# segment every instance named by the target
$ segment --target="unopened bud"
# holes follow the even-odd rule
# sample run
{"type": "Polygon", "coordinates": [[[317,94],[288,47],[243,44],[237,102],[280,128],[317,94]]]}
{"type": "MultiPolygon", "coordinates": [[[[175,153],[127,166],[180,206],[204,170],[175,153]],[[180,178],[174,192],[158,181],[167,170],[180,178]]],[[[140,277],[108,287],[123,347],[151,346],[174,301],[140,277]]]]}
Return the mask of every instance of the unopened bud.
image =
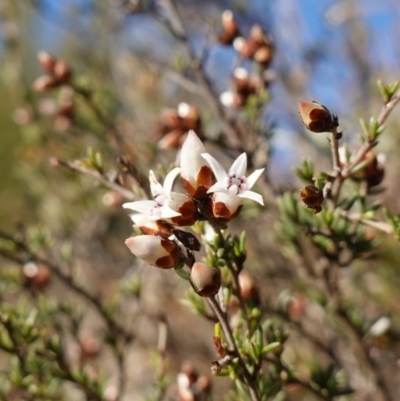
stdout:
{"type": "Polygon", "coordinates": [[[27,285],[40,290],[44,289],[49,283],[51,276],[51,272],[49,268],[45,265],[39,264],[33,262],[29,262],[24,265],[23,269],[23,273],[25,281],[27,285]]]}
{"type": "Polygon", "coordinates": [[[271,46],[262,46],[255,52],[254,56],[254,60],[258,63],[264,66],[267,66],[271,62],[273,54],[273,50],[271,46]]]}
{"type": "Polygon", "coordinates": [[[40,51],[37,56],[40,64],[43,69],[47,72],[51,74],[53,74],[56,59],[48,53],[44,51],[40,51]]]}
{"type": "Polygon", "coordinates": [[[259,300],[259,295],[257,286],[255,281],[253,277],[248,271],[244,270],[242,270],[239,275],[238,277],[239,281],[239,284],[240,294],[243,299],[250,300],[256,302],[259,300]]]}
{"type": "Polygon", "coordinates": [[[303,188],[300,192],[301,197],[302,201],[306,204],[307,207],[315,210],[315,213],[319,213],[322,209],[322,204],[324,200],[324,198],[322,192],[315,186],[311,186],[311,185],[303,188]]]}
{"type": "Polygon", "coordinates": [[[209,297],[213,296],[217,294],[220,288],[221,284],[221,275],[218,269],[210,267],[205,264],[200,262],[195,262],[191,270],[190,277],[190,282],[192,286],[198,295],[205,297],[209,297]]]}
{"type": "Polygon", "coordinates": [[[229,10],[225,10],[222,14],[221,20],[222,26],[225,32],[233,36],[238,32],[238,26],[235,18],[233,12],[229,10]]]}
{"type": "Polygon", "coordinates": [[[301,101],[299,104],[299,110],[302,121],[307,128],[311,131],[316,133],[327,132],[331,131],[334,128],[338,127],[338,121],[336,116],[332,115],[328,109],[324,106],[319,103],[314,101],[310,102],[305,102],[301,101]]]}
{"type": "Polygon", "coordinates": [[[36,92],[44,92],[48,90],[57,86],[57,84],[56,80],[52,77],[47,75],[43,75],[36,79],[32,85],[33,90],[36,92]]]}
{"type": "Polygon", "coordinates": [[[65,60],[60,59],[56,61],[54,68],[54,75],[57,80],[62,83],[67,83],[69,80],[71,76],[71,72],[69,67],[65,60]]]}
{"type": "Polygon", "coordinates": [[[99,340],[92,335],[92,334],[88,332],[84,332],[79,335],[78,339],[80,347],[81,352],[81,356],[85,358],[89,358],[97,356],[101,348],[101,344],[99,340]]]}
{"type": "Polygon", "coordinates": [[[125,242],[125,243],[132,253],[136,255],[139,258],[154,266],[164,269],[172,268],[179,264],[183,257],[182,252],[178,245],[173,241],[150,235],[143,235],[129,238],[125,242]]]}

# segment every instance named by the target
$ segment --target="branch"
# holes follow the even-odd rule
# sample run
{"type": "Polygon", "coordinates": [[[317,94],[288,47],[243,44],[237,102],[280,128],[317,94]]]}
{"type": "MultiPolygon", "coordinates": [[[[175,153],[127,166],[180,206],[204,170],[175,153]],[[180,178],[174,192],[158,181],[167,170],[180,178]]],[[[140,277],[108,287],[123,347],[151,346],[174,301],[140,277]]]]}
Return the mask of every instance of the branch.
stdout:
{"type": "Polygon", "coordinates": [[[23,256],[12,253],[3,249],[0,249],[0,256],[15,262],[21,266],[25,264],[28,260],[36,263],[45,265],[66,285],[77,294],[81,296],[94,306],[94,307],[103,318],[106,323],[109,330],[112,334],[117,335],[124,339],[125,342],[130,342],[133,338],[133,334],[129,332],[106,313],[105,312],[101,303],[98,298],[89,293],[88,291],[74,282],[71,276],[64,273],[58,265],[47,259],[41,257],[36,254],[32,253],[28,246],[24,242],[13,239],[12,235],[0,232],[0,238],[2,238],[12,242],[17,248],[23,252],[23,256]]]}
{"type": "Polygon", "coordinates": [[[239,361],[240,366],[242,367],[245,380],[249,390],[252,401],[260,401],[260,397],[257,391],[256,384],[254,380],[249,372],[247,367],[238,349],[231,329],[225,315],[222,311],[217,301],[212,297],[208,297],[207,299],[209,303],[217,317],[221,325],[225,335],[227,341],[230,348],[235,354],[239,361]]]}
{"type": "Polygon", "coordinates": [[[78,172],[81,174],[89,176],[95,179],[114,191],[119,193],[125,198],[129,200],[135,200],[135,196],[133,192],[116,183],[112,181],[107,177],[103,174],[96,170],[85,167],[77,162],[73,162],[67,161],[57,158],[51,158],[52,165],[65,167],[72,171],[78,172]]]}

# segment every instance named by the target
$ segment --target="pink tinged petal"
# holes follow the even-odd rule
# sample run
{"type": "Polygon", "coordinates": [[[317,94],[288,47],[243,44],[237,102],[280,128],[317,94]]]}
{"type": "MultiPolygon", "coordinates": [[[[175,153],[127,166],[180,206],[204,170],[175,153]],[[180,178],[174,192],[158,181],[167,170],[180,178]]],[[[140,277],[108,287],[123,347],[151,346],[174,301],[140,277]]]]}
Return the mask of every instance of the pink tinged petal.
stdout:
{"type": "Polygon", "coordinates": [[[145,200],[143,201],[139,201],[126,203],[121,206],[124,208],[133,210],[143,214],[150,215],[152,214],[152,208],[153,210],[156,206],[157,208],[157,203],[154,201],[149,200],[145,200]]]}
{"type": "Polygon", "coordinates": [[[228,193],[227,186],[224,184],[226,183],[218,182],[217,182],[208,189],[207,193],[221,192],[228,193]]]}
{"type": "Polygon", "coordinates": [[[149,179],[150,183],[151,191],[154,197],[159,196],[157,195],[163,194],[163,188],[156,178],[152,170],[150,170],[149,175],[149,179]]]}
{"type": "Polygon", "coordinates": [[[204,152],[201,156],[207,161],[214,173],[218,182],[224,182],[225,179],[227,175],[227,173],[221,164],[213,157],[209,154],[204,152]]]}
{"type": "Polygon", "coordinates": [[[247,177],[247,188],[250,189],[254,186],[255,183],[265,170],[264,168],[256,170],[254,172],[247,177]]]}
{"type": "Polygon", "coordinates": [[[244,191],[239,194],[236,196],[243,198],[247,198],[255,201],[262,205],[264,205],[264,203],[263,199],[261,195],[255,192],[251,191],[244,191]]]}
{"type": "Polygon", "coordinates": [[[230,172],[235,172],[236,176],[239,177],[245,175],[247,166],[247,157],[246,153],[242,153],[234,162],[231,167],[229,171],[230,172]]]}
{"type": "Polygon", "coordinates": [[[238,186],[234,184],[229,187],[228,191],[230,195],[237,195],[239,190],[238,186]]]}
{"type": "Polygon", "coordinates": [[[177,167],[175,168],[169,172],[165,178],[163,185],[163,190],[166,197],[169,198],[170,196],[174,181],[176,177],[180,174],[181,170],[179,167],[177,167]]]}
{"type": "Polygon", "coordinates": [[[193,186],[196,187],[197,176],[202,167],[208,165],[205,161],[201,156],[202,153],[205,153],[205,149],[203,144],[193,130],[191,130],[182,146],[180,157],[181,176],[193,186]]]}

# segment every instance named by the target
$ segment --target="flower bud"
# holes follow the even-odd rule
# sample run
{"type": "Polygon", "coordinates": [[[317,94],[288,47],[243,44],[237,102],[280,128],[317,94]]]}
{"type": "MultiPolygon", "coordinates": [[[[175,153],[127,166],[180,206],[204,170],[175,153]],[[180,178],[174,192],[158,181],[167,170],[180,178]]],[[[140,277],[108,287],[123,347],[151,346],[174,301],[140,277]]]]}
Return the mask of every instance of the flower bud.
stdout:
{"type": "Polygon", "coordinates": [[[229,194],[222,192],[214,192],[212,199],[212,215],[218,220],[222,222],[228,222],[236,218],[240,211],[243,205],[243,198],[237,196],[233,196],[229,194]]]}
{"type": "Polygon", "coordinates": [[[81,353],[81,357],[86,358],[91,358],[97,356],[100,351],[101,347],[101,344],[99,340],[90,333],[88,332],[84,332],[79,335],[78,340],[80,348],[81,353]]]}
{"type": "Polygon", "coordinates": [[[356,173],[355,173],[353,178],[357,179],[366,180],[369,188],[379,185],[382,181],[384,177],[385,172],[384,163],[384,154],[378,154],[377,156],[374,150],[371,150],[364,155],[363,161],[367,161],[366,165],[363,169],[356,173]]]}
{"type": "Polygon", "coordinates": [[[336,116],[332,115],[328,109],[324,106],[319,103],[314,101],[308,102],[301,101],[299,104],[299,110],[302,121],[307,128],[311,131],[316,133],[327,132],[331,131],[334,128],[338,127],[338,121],[336,116]]]}
{"type": "Polygon", "coordinates": [[[125,242],[125,243],[132,253],[141,259],[154,266],[164,269],[174,268],[183,258],[182,252],[178,245],[173,241],[150,235],[143,235],[129,238],[125,242]]]}
{"type": "Polygon", "coordinates": [[[181,178],[182,184],[185,191],[190,197],[199,198],[203,198],[208,196],[207,191],[215,181],[214,174],[201,154],[205,153],[205,149],[203,144],[195,133],[194,131],[190,131],[182,147],[180,156],[181,178]]]}
{"type": "Polygon", "coordinates": [[[23,274],[25,282],[28,286],[41,290],[45,288],[48,285],[51,278],[51,270],[45,265],[41,264],[37,264],[33,262],[27,262],[23,267],[23,274]]]}
{"type": "Polygon", "coordinates": [[[157,145],[159,149],[172,149],[180,147],[184,138],[184,132],[176,129],[171,131],[166,134],[158,141],[157,145]]]}
{"type": "Polygon", "coordinates": [[[255,52],[254,57],[254,61],[255,61],[263,66],[268,66],[270,63],[272,59],[273,54],[273,50],[272,46],[268,46],[266,45],[261,47],[255,52]]]}
{"type": "Polygon", "coordinates": [[[239,283],[239,288],[241,297],[246,300],[250,300],[256,303],[259,303],[259,293],[256,282],[255,281],[253,277],[248,271],[244,270],[242,270],[239,275],[238,277],[239,283]]]}
{"type": "Polygon", "coordinates": [[[52,77],[47,75],[43,75],[38,78],[33,82],[32,87],[35,92],[44,92],[48,90],[57,86],[57,84],[56,80],[52,77]]]}
{"type": "Polygon", "coordinates": [[[144,217],[140,213],[131,215],[131,219],[144,235],[157,236],[162,238],[167,239],[174,233],[170,224],[162,220],[155,220],[144,217]]]}
{"type": "Polygon", "coordinates": [[[324,198],[322,192],[315,186],[310,186],[312,185],[304,187],[300,192],[300,195],[302,200],[306,205],[307,207],[315,210],[315,213],[319,213],[322,209],[322,204],[324,200],[324,198]]]}
{"type": "Polygon", "coordinates": [[[210,267],[205,264],[200,262],[195,262],[191,270],[190,277],[190,282],[197,294],[203,297],[209,297],[213,296],[217,294],[220,288],[221,284],[221,275],[218,269],[210,267]]]}
{"type": "Polygon", "coordinates": [[[55,58],[48,53],[44,51],[40,51],[37,55],[40,64],[43,69],[47,72],[51,74],[53,74],[53,72],[55,64],[55,58]]]}
{"type": "Polygon", "coordinates": [[[238,35],[239,31],[237,22],[231,10],[227,10],[222,13],[221,21],[223,32],[218,36],[218,40],[221,44],[226,45],[231,45],[236,36],[238,35]]]}
{"type": "Polygon", "coordinates": [[[54,75],[57,80],[61,83],[67,83],[69,80],[71,76],[71,72],[69,67],[65,60],[60,59],[56,61],[54,68],[54,75]]]}

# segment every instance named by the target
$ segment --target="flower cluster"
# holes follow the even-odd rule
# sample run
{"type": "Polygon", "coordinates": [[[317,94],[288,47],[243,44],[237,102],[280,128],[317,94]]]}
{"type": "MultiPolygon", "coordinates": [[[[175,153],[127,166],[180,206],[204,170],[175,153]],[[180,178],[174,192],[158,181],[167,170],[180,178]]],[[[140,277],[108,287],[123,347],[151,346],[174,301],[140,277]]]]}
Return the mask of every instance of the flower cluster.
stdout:
{"type": "MultiPolygon", "coordinates": [[[[156,178],[154,173],[150,170],[150,183],[153,200],[143,200],[123,204],[124,208],[132,210],[131,219],[143,234],[126,239],[126,244],[133,254],[154,266],[166,269],[175,267],[185,261],[191,268],[195,261],[192,252],[200,250],[200,244],[194,235],[182,228],[191,226],[197,221],[207,221],[215,227],[226,227],[227,223],[237,216],[241,209],[245,198],[251,199],[263,205],[262,196],[250,190],[265,169],[258,169],[246,178],[247,158],[245,153],[241,154],[234,162],[227,172],[216,159],[206,152],[203,144],[194,131],[190,131],[182,147],[180,157],[180,166],[173,169],[166,177],[162,185],[156,178]],[[176,192],[172,191],[176,177],[180,175],[181,185],[185,193],[176,192]]],[[[212,271],[210,275],[218,286],[218,278],[212,271]]],[[[201,283],[201,290],[206,286],[201,283]]],[[[195,272],[204,268],[200,266],[195,272]]]]}

